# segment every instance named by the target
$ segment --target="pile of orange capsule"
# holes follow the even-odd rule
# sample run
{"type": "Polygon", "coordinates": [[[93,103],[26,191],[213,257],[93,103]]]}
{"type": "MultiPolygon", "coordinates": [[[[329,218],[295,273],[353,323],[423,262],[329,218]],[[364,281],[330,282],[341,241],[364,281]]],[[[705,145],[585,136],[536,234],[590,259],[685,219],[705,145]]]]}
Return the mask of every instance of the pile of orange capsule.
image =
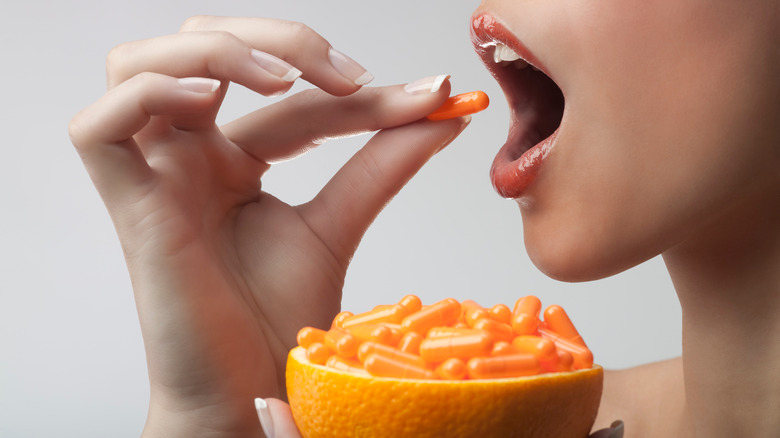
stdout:
{"type": "Polygon", "coordinates": [[[557,305],[548,306],[540,319],[541,303],[537,297],[531,295],[518,299],[512,311],[501,303],[487,309],[470,300],[459,302],[452,297],[424,307],[416,295],[407,295],[396,304],[378,306],[370,311],[355,315],[349,312],[341,312],[334,319],[331,329],[327,331],[307,326],[299,331],[297,341],[306,351],[308,360],[313,363],[360,375],[397,378],[454,380],[506,378],[590,368],[593,364],[593,356],[563,309],[557,305]]]}

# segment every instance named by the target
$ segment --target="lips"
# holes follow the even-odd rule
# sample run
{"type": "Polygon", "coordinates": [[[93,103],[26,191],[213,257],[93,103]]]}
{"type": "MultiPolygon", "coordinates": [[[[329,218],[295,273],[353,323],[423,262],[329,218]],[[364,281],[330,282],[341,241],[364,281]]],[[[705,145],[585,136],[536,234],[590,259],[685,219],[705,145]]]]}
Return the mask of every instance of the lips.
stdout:
{"type": "Polygon", "coordinates": [[[491,180],[496,191],[505,198],[520,198],[535,180],[545,160],[555,145],[564,110],[564,98],[561,90],[551,78],[545,66],[504,26],[491,15],[485,13],[473,16],[471,30],[473,46],[488,69],[501,86],[511,109],[511,124],[506,142],[495,157],[491,170],[491,180]]]}

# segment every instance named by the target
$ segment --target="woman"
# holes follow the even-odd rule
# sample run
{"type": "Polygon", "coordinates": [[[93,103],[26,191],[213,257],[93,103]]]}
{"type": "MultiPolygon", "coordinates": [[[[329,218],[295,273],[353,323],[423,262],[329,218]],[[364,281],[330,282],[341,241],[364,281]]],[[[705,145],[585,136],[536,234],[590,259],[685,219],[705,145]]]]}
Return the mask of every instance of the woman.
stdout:
{"type": "MultiPolygon", "coordinates": [[[[298,327],[326,324],[339,309],[341,288],[349,261],[365,230],[385,204],[422,165],[467,126],[468,118],[437,122],[419,120],[445,100],[451,89],[445,76],[428,77],[399,87],[368,88],[371,74],[304,25],[265,19],[194,17],[177,34],[121,45],[108,58],[109,93],[72,119],[70,134],[116,225],[133,282],[149,367],[151,400],[144,436],[263,436],[251,400],[259,395],[264,431],[274,437],[298,437],[284,398],[284,363],[298,327]],[[296,155],[327,137],[380,130],[310,202],[293,208],[261,191],[258,181],[271,162],[296,155]],[[317,87],[218,128],[213,122],[230,81],[268,96],[285,92],[300,77],[317,87]]],[[[780,34],[780,2],[765,0],[730,2],[713,0],[538,3],[512,0],[484,1],[472,18],[475,47],[503,87],[514,113],[508,141],[495,160],[491,176],[499,194],[518,200],[527,250],[537,267],[552,277],[569,281],[603,278],[663,253],[684,311],[684,353],[682,358],[606,375],[602,407],[594,429],[604,428],[615,418],[624,419],[632,436],[777,436],[780,432],[779,324],[780,296],[780,128],[780,34]]]]}

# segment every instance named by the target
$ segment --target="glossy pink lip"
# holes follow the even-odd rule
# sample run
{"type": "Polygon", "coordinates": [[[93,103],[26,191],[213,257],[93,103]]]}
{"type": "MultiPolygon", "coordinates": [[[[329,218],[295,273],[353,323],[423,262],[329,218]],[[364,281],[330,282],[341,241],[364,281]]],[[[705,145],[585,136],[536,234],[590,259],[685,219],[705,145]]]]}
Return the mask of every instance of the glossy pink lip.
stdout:
{"type": "Polygon", "coordinates": [[[555,144],[563,111],[563,95],[546,68],[509,30],[491,15],[484,13],[479,13],[472,18],[471,34],[474,47],[488,69],[500,84],[505,94],[512,112],[511,125],[507,141],[495,157],[491,170],[491,180],[496,191],[502,196],[508,198],[520,198],[535,180],[545,160],[555,144]],[[507,46],[540,71],[535,71],[530,67],[518,70],[510,66],[496,64],[493,59],[493,48],[498,42],[507,46]]]}

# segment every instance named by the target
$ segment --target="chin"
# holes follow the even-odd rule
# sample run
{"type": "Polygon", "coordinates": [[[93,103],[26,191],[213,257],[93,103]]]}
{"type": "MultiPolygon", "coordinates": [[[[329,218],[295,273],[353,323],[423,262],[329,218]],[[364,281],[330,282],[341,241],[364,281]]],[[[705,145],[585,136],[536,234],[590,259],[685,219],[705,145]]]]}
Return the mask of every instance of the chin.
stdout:
{"type": "Polygon", "coordinates": [[[588,226],[586,221],[568,221],[564,224],[551,220],[546,222],[540,221],[530,213],[523,212],[523,227],[525,247],[531,261],[544,275],[556,280],[566,282],[582,282],[598,280],[617,274],[644,262],[658,254],[653,248],[635,239],[618,238],[613,230],[599,232],[598,228],[588,226]]]}

